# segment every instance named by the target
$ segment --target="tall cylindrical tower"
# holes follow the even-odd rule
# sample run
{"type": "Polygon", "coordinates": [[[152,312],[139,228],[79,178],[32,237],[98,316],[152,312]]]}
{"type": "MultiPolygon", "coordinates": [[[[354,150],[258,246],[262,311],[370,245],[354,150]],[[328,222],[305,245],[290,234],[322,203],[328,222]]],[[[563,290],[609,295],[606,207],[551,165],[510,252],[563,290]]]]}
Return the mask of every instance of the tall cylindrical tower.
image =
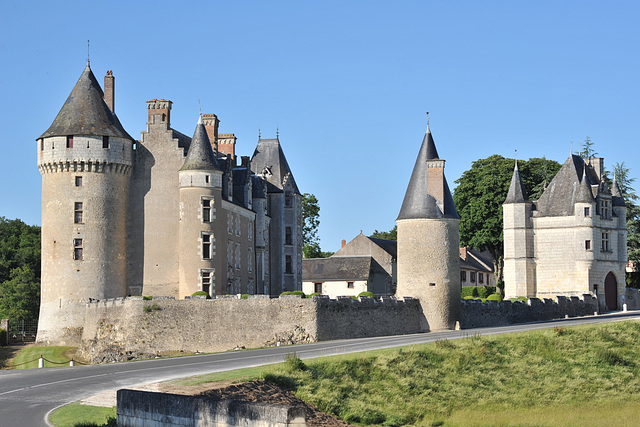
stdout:
{"type": "Polygon", "coordinates": [[[427,131],[417,158],[397,222],[398,246],[397,271],[398,276],[397,295],[418,298],[422,309],[421,329],[425,331],[433,331],[454,328],[460,316],[459,235],[459,219],[444,173],[445,161],[439,158],[429,127],[427,131]]]}
{"type": "MultiPolygon", "coordinates": [[[[126,225],[128,204],[129,174],[132,164],[133,140],[124,129],[105,101],[103,92],[88,64],[53,123],[37,140],[38,167],[42,175],[42,253],[41,302],[37,341],[49,344],[77,344],[83,327],[86,302],[91,300],[126,296],[126,225]]],[[[108,74],[111,86],[113,77],[108,74]]]]}
{"type": "Polygon", "coordinates": [[[202,290],[213,296],[216,292],[216,270],[219,276],[222,268],[221,259],[223,254],[217,253],[220,249],[219,241],[223,231],[221,226],[222,221],[216,220],[222,201],[222,172],[219,167],[204,125],[200,116],[183,167],[179,170],[180,191],[179,289],[179,297],[183,298],[197,291],[202,290]]]}

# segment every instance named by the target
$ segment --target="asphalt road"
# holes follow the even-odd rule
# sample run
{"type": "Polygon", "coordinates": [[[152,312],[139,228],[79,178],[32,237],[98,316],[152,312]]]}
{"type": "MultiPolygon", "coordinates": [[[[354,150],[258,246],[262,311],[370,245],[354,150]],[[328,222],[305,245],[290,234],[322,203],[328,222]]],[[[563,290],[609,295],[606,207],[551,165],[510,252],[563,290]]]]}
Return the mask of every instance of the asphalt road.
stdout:
{"type": "Polygon", "coordinates": [[[640,310],[606,315],[500,327],[472,329],[419,334],[334,341],[309,344],[194,356],[97,365],[23,370],[0,370],[0,427],[26,427],[48,425],[46,418],[48,413],[59,406],[88,397],[103,391],[215,372],[269,364],[283,361],[286,355],[293,352],[302,359],[423,343],[444,339],[457,339],[471,336],[475,334],[490,335],[581,324],[597,323],[631,319],[640,320],[640,310]]]}

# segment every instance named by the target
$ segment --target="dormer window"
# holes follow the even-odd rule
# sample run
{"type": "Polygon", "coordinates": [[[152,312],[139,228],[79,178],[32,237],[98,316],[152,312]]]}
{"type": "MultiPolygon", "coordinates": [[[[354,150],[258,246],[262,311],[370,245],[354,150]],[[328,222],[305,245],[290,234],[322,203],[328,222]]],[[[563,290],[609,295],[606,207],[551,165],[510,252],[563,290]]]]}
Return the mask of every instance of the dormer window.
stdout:
{"type": "Polygon", "coordinates": [[[604,219],[609,219],[610,217],[610,212],[609,201],[607,200],[602,200],[601,203],[601,218],[604,219]]]}

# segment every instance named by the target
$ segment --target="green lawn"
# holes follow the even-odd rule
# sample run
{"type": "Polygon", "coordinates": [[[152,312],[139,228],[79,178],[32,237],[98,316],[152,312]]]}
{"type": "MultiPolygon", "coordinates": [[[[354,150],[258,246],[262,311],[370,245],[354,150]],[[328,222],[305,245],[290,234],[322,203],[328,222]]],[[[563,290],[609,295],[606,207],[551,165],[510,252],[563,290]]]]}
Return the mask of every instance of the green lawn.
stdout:
{"type": "Polygon", "coordinates": [[[77,347],[51,346],[47,347],[29,346],[21,349],[9,364],[9,367],[15,367],[15,369],[21,369],[38,368],[38,360],[41,355],[45,358],[45,367],[68,366],[68,361],[74,357],[77,347]],[[47,361],[56,362],[58,363],[51,363],[47,361]]]}
{"type": "Polygon", "coordinates": [[[53,412],[49,420],[55,427],[82,427],[105,426],[115,426],[116,407],[109,408],[84,405],[77,403],[72,403],[61,408],[53,412]]]}
{"type": "Polygon", "coordinates": [[[181,386],[221,380],[246,380],[261,378],[291,390],[300,398],[353,424],[395,426],[400,425],[487,426],[600,426],[604,425],[629,426],[639,424],[640,402],[640,323],[631,321],[483,337],[479,336],[450,341],[445,340],[423,345],[300,361],[292,355],[285,363],[256,368],[212,374],[178,381],[181,386]]]}

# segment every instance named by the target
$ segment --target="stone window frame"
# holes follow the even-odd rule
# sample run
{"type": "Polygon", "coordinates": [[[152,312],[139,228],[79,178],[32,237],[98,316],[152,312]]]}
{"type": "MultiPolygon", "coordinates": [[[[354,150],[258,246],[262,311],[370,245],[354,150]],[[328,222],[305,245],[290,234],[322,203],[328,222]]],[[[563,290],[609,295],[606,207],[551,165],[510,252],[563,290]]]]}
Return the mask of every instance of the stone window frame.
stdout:
{"type": "Polygon", "coordinates": [[[600,211],[602,220],[603,219],[610,219],[610,214],[609,201],[607,200],[601,200],[601,207],[600,211]]]}
{"type": "Polygon", "coordinates": [[[74,224],[84,224],[84,206],[83,202],[74,202],[74,224]]]}
{"type": "Polygon", "coordinates": [[[213,223],[213,205],[214,199],[211,197],[201,197],[201,219],[202,223],[213,223]]]}
{"type": "Polygon", "coordinates": [[[285,274],[293,274],[293,267],[292,256],[290,255],[285,255],[285,274]]]}
{"type": "Polygon", "coordinates": [[[590,208],[591,207],[584,207],[584,217],[589,218],[587,217],[591,217],[590,208]]]}
{"type": "Polygon", "coordinates": [[[213,254],[214,232],[201,232],[201,254],[203,260],[209,260],[213,259],[213,254]]]}
{"type": "Polygon", "coordinates": [[[610,247],[610,237],[609,232],[606,231],[601,233],[601,251],[604,252],[611,252],[610,247]]]}
{"type": "Polygon", "coordinates": [[[292,227],[290,226],[285,226],[285,245],[289,245],[289,246],[293,245],[293,236],[292,227]]]}
{"type": "Polygon", "coordinates": [[[84,250],[84,244],[83,238],[74,238],[73,241],[73,259],[76,261],[83,261],[84,259],[83,248],[84,250]]]}
{"type": "Polygon", "coordinates": [[[200,285],[200,290],[207,292],[211,297],[215,296],[215,287],[213,286],[215,278],[215,268],[205,268],[203,269],[199,269],[200,285]]]}
{"type": "Polygon", "coordinates": [[[83,186],[83,176],[79,175],[80,176],[75,176],[75,185],[76,187],[80,187],[83,186]]]}
{"type": "Polygon", "coordinates": [[[589,239],[585,240],[585,250],[588,251],[592,251],[591,242],[591,241],[592,240],[589,239]]]}

